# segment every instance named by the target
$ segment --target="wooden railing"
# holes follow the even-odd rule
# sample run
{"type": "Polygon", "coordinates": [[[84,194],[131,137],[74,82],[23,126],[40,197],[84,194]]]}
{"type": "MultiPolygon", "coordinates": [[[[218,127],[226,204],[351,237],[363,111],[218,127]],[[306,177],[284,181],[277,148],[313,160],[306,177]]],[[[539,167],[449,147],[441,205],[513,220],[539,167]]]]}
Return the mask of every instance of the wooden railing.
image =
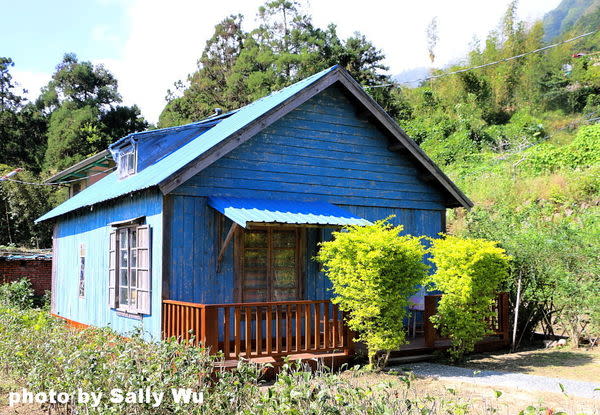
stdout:
{"type": "MultiPolygon", "coordinates": [[[[509,302],[508,293],[499,293],[492,305],[493,315],[487,322],[493,336],[497,336],[505,344],[509,344],[509,302]]],[[[424,325],[425,345],[428,347],[434,347],[436,340],[441,340],[442,338],[431,322],[430,317],[436,314],[438,303],[443,295],[426,295],[424,303],[424,325]]]]}
{"type": "Polygon", "coordinates": [[[319,353],[343,350],[347,355],[351,353],[351,338],[346,327],[343,323],[343,317],[337,306],[327,301],[297,301],[220,304],[200,304],[167,300],[163,300],[163,338],[173,337],[209,347],[212,354],[220,350],[227,359],[242,357],[251,358],[270,356],[274,357],[302,353],[319,353]]]}

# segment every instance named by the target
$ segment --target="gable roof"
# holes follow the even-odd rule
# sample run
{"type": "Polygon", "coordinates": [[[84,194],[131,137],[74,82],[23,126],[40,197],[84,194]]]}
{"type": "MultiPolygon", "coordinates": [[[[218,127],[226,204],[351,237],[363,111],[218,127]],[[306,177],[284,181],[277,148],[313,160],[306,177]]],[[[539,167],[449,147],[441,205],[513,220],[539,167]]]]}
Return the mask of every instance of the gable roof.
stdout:
{"type": "MultiPolygon", "coordinates": [[[[436,181],[449,195],[448,207],[462,206],[469,208],[473,204],[436,165],[431,161],[414,141],[410,139],[396,123],[361,87],[344,69],[336,65],[251,103],[225,117],[209,129],[202,130],[199,136],[136,174],[120,180],[116,172],[111,174],[74,196],[36,220],[37,222],[53,218],[80,208],[108,200],[133,192],[156,186],[165,194],[170,192],[193,176],[249,139],[318,93],[335,83],[341,84],[358,101],[361,106],[397,140],[400,147],[428,172],[431,179],[436,181]]],[[[173,128],[174,130],[203,124],[200,122],[173,128]]]]}

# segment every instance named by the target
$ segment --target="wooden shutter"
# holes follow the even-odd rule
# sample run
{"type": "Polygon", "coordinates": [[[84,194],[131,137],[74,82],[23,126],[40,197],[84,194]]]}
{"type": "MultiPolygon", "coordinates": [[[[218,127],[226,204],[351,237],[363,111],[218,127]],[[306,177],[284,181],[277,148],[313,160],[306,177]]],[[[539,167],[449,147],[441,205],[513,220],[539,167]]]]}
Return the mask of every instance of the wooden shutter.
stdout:
{"type": "Polygon", "coordinates": [[[150,227],[147,225],[137,226],[137,301],[137,312],[141,314],[151,314],[151,285],[150,248],[151,242],[150,227]]]}
{"type": "Polygon", "coordinates": [[[116,270],[117,260],[117,248],[116,231],[111,231],[109,241],[109,297],[109,305],[112,309],[117,307],[116,289],[117,283],[117,274],[116,270]]]}

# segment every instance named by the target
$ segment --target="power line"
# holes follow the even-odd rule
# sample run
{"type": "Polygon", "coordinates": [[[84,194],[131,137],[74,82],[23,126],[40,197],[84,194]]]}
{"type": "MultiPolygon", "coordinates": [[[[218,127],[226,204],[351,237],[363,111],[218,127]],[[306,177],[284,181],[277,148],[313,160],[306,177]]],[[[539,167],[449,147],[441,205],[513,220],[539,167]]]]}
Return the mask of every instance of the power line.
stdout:
{"type": "Polygon", "coordinates": [[[598,30],[590,32],[563,41],[530,51],[517,55],[492,62],[455,71],[412,80],[395,83],[390,83],[379,85],[367,86],[363,87],[366,89],[373,88],[379,88],[393,86],[397,86],[400,84],[407,84],[439,78],[451,75],[465,72],[490,66],[509,61],[527,56],[531,54],[538,53],[579,39],[597,33],[598,30]]]}
{"type": "Polygon", "coordinates": [[[88,179],[95,176],[109,172],[115,169],[117,167],[112,167],[112,168],[102,171],[83,177],[66,181],[60,182],[41,183],[24,181],[16,179],[4,178],[6,179],[0,179],[0,181],[6,181],[29,185],[46,186],[58,186],[67,184],[88,179]]]}

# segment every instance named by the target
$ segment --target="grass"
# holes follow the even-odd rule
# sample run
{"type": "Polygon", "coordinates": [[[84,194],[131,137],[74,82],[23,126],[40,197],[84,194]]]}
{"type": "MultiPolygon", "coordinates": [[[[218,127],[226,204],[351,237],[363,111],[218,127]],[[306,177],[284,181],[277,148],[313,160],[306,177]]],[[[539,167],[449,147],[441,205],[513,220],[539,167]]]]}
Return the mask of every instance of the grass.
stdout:
{"type": "Polygon", "coordinates": [[[599,347],[590,350],[565,348],[554,349],[532,350],[515,353],[485,354],[471,355],[463,366],[477,370],[494,370],[521,373],[582,381],[600,382],[600,349],[599,347]]]}

